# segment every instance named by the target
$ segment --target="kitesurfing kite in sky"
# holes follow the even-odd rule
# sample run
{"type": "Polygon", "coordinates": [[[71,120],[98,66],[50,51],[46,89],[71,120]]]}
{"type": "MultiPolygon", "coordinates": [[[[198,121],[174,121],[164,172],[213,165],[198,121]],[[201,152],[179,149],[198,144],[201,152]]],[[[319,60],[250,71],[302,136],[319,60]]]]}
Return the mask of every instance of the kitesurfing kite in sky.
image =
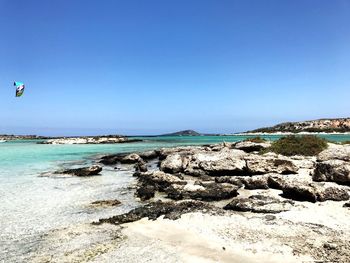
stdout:
{"type": "Polygon", "coordinates": [[[24,83],[20,82],[14,82],[14,86],[16,87],[16,97],[18,97],[22,96],[22,95],[24,91],[25,87],[24,83]]]}

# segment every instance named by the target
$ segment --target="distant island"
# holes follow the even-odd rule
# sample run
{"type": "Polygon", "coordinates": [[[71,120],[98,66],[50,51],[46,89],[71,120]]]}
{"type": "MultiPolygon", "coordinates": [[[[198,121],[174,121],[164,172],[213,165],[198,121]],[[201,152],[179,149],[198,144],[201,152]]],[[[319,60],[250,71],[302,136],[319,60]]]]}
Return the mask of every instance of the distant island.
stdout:
{"type": "Polygon", "coordinates": [[[161,136],[199,136],[203,135],[193,130],[182,130],[184,131],[180,131],[172,133],[160,135],[161,136]]]}
{"type": "Polygon", "coordinates": [[[350,132],[350,118],[335,118],[333,119],[322,119],[306,121],[296,122],[289,122],[278,124],[274,126],[270,127],[261,128],[246,132],[247,133],[266,133],[287,132],[291,133],[308,132],[317,132],[332,133],[336,132],[341,133],[350,132]]]}

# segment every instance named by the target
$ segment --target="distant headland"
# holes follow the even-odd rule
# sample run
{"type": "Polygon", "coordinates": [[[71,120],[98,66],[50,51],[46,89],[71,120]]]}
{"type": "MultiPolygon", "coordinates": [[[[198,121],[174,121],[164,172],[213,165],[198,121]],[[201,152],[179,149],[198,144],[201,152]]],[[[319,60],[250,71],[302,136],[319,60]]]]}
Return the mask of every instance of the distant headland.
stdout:
{"type": "Polygon", "coordinates": [[[336,118],[332,119],[322,119],[305,121],[295,122],[289,122],[281,123],[271,127],[266,127],[253,130],[246,133],[278,133],[276,132],[285,133],[297,133],[301,132],[320,133],[345,133],[350,132],[350,118],[336,118]]]}

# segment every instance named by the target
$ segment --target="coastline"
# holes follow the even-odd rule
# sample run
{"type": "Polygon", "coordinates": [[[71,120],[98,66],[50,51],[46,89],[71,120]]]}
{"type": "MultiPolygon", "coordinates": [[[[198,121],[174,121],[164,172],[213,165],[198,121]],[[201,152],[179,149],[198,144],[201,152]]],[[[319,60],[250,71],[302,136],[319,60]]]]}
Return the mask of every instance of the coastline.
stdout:
{"type": "MultiPolygon", "coordinates": [[[[266,262],[294,262],[323,260],[345,262],[350,258],[349,243],[350,225],[348,221],[350,210],[345,207],[349,198],[349,187],[332,182],[316,182],[312,176],[317,157],[286,157],[268,154],[261,156],[247,149],[258,145],[244,143],[226,143],[207,146],[195,146],[168,148],[153,151],[108,155],[99,159],[105,167],[118,167],[122,169],[136,170],[134,174],[136,181],[135,195],[142,199],[140,206],[126,213],[103,219],[94,224],[86,224],[57,231],[52,235],[48,235],[47,240],[57,240],[57,235],[64,242],[49,250],[44,248],[31,262],[39,262],[48,257],[54,262],[79,260],[83,262],[107,262],[112,259],[121,262],[158,262],[154,259],[171,262],[261,262],[262,258],[266,262]],[[253,163],[257,173],[246,176],[233,175],[229,178],[220,174],[218,169],[238,171],[241,157],[253,163]],[[193,168],[180,176],[182,164],[186,160],[187,156],[191,159],[189,165],[196,165],[196,158],[212,164],[206,168],[210,175],[200,174],[193,168]],[[280,196],[291,186],[306,190],[305,200],[298,200],[301,196],[280,196]],[[247,210],[242,210],[252,196],[258,196],[260,201],[247,210]],[[236,200],[240,200],[236,209],[221,209],[236,200]],[[89,244],[81,241],[84,236],[95,237],[89,244]],[[267,182],[273,178],[282,188],[276,187],[267,182]],[[322,199],[313,201],[308,200],[309,194],[322,199]],[[148,194],[149,186],[153,186],[154,196],[148,194]],[[258,172],[260,168],[269,169],[262,174],[258,172]],[[281,166],[270,166],[278,160],[281,166]],[[235,159],[234,165],[225,162],[235,159]],[[73,243],[75,249],[68,249],[73,243]],[[228,195],[220,195],[227,191],[228,195]],[[155,165],[160,161],[160,166],[155,165]],[[141,167],[146,164],[146,169],[141,167]]],[[[318,158],[334,158],[329,156],[342,149],[350,150],[348,146],[331,145],[328,153],[321,154],[318,158]]]]}
{"type": "MultiPolygon", "coordinates": [[[[245,142],[224,143],[158,148],[157,144],[150,150],[128,150],[132,143],[122,152],[113,154],[112,146],[110,155],[99,154],[85,162],[76,161],[62,166],[66,171],[96,164],[102,166],[102,173],[95,175],[66,174],[62,176],[54,170],[45,177],[39,177],[37,184],[45,184],[40,194],[48,190],[47,186],[57,189],[56,195],[65,200],[64,193],[69,194],[69,210],[62,206],[58,211],[70,217],[70,222],[47,230],[38,237],[39,241],[23,259],[30,262],[108,262],[112,259],[121,262],[156,262],[154,258],[169,262],[257,262],[263,258],[265,262],[293,262],[323,260],[342,262],[350,257],[348,246],[350,240],[349,209],[343,206],[348,204],[349,187],[335,182],[316,182],[311,175],[321,160],[323,155],[310,157],[295,156],[287,157],[269,153],[261,156],[256,150],[269,146],[270,142],[259,143],[245,142]],[[307,191],[315,200],[298,201],[282,195],[292,186],[307,191]],[[222,209],[230,203],[234,209],[222,209]],[[130,222],[115,223],[122,218],[130,222]]],[[[350,156],[346,145],[329,144],[328,159],[350,156]]],[[[73,149],[85,149],[93,146],[65,145],[73,149]]],[[[55,149],[50,146],[36,145],[38,149],[55,149]]],[[[61,220],[58,215],[49,220],[61,220]]]]}
{"type": "Polygon", "coordinates": [[[252,135],[256,136],[263,135],[280,135],[284,136],[291,135],[350,135],[350,132],[246,132],[244,133],[231,134],[233,135],[231,136],[236,135],[242,136],[247,135],[252,135]]]}

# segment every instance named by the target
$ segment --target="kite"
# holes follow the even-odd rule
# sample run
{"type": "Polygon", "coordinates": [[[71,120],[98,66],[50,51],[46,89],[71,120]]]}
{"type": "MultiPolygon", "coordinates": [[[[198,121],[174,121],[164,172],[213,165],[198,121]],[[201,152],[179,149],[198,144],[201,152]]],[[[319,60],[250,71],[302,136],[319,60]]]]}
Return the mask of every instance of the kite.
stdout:
{"type": "Polygon", "coordinates": [[[16,87],[16,97],[18,97],[22,96],[24,91],[25,87],[24,83],[20,82],[14,82],[14,86],[16,87]]]}

